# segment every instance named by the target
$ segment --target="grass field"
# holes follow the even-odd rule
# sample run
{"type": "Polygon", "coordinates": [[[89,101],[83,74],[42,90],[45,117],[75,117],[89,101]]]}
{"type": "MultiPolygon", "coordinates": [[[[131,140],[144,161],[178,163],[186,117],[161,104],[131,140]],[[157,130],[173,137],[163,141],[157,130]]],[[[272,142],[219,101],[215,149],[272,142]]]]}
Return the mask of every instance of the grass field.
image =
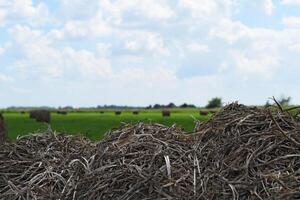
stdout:
{"type": "MultiPolygon", "coordinates": [[[[104,133],[113,128],[119,127],[122,122],[131,123],[135,123],[140,121],[147,122],[155,122],[170,125],[175,124],[187,131],[192,131],[194,127],[194,117],[202,121],[207,120],[210,116],[200,116],[198,110],[185,110],[173,110],[170,117],[162,117],[161,112],[157,110],[141,112],[137,115],[133,115],[132,112],[122,112],[122,114],[118,116],[113,112],[106,112],[102,114],[97,112],[68,113],[67,115],[61,115],[54,113],[51,114],[51,128],[59,132],[64,132],[72,134],[83,134],[93,140],[98,140],[103,138],[104,133]]],[[[8,135],[10,139],[15,139],[19,135],[24,135],[40,131],[44,131],[49,127],[45,124],[39,123],[32,119],[29,119],[29,114],[12,113],[4,113],[4,116],[8,131],[8,135]]]]}

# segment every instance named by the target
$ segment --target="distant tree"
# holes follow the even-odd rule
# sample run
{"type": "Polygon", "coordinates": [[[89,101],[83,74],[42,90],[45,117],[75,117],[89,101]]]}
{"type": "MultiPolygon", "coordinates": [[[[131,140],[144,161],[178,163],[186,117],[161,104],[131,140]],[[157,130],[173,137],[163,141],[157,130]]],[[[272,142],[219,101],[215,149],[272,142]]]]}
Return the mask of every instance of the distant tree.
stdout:
{"type": "Polygon", "coordinates": [[[165,107],[170,108],[175,108],[177,106],[173,103],[170,103],[165,107]]]}
{"type": "Polygon", "coordinates": [[[152,107],[152,105],[150,105],[145,108],[146,109],[151,109],[152,107]]]}
{"type": "Polygon", "coordinates": [[[192,104],[183,103],[183,104],[178,107],[182,108],[195,108],[196,106],[192,104]]]}
{"type": "Polygon", "coordinates": [[[154,109],[158,109],[162,107],[160,104],[157,104],[153,105],[153,107],[154,109]]]}
{"type": "Polygon", "coordinates": [[[271,106],[270,101],[268,99],[265,105],[266,108],[271,106]]]}
{"type": "Polygon", "coordinates": [[[285,97],[283,94],[278,101],[278,103],[280,103],[282,105],[289,105],[291,100],[291,97],[285,97]]]}
{"type": "Polygon", "coordinates": [[[72,110],[75,109],[71,106],[66,106],[60,109],[68,110],[72,110]]]}
{"type": "Polygon", "coordinates": [[[222,105],[222,99],[218,97],[214,97],[216,98],[211,99],[208,103],[206,107],[206,108],[210,108],[208,109],[213,108],[220,108],[222,105]]]}
{"type": "Polygon", "coordinates": [[[178,107],[182,108],[188,108],[188,104],[187,103],[184,103],[178,107]]]}

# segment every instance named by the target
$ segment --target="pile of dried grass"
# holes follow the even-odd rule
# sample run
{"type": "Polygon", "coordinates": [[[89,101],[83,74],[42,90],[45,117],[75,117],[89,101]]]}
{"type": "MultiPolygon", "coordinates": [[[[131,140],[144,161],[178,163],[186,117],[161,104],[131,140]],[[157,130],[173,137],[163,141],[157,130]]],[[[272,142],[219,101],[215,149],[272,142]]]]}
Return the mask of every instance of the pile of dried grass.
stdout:
{"type": "Polygon", "coordinates": [[[280,109],[261,109],[254,107],[251,108],[235,103],[226,107],[207,122],[198,125],[199,137],[196,138],[199,145],[196,150],[199,161],[199,179],[200,183],[198,190],[204,199],[218,198],[227,199],[300,199],[300,193],[299,183],[300,173],[300,123],[299,119],[280,109]]]}
{"type": "Polygon", "coordinates": [[[0,199],[6,200],[15,199],[72,199],[75,194],[76,186],[80,178],[84,177],[85,167],[86,163],[89,162],[86,158],[90,158],[94,153],[95,145],[89,141],[81,137],[75,136],[70,136],[50,132],[46,133],[30,135],[19,138],[13,143],[7,143],[1,146],[0,147],[0,199]]]}
{"type": "Polygon", "coordinates": [[[300,177],[300,120],[279,109],[270,109],[250,108],[235,103],[227,106],[207,122],[197,124],[195,132],[188,134],[174,126],[168,127],[157,124],[147,124],[125,125],[108,133],[103,141],[94,143],[77,136],[58,135],[51,132],[44,134],[33,135],[20,138],[13,143],[7,143],[0,147],[0,196],[4,199],[128,199],[300,199],[299,181],[300,177]]]}

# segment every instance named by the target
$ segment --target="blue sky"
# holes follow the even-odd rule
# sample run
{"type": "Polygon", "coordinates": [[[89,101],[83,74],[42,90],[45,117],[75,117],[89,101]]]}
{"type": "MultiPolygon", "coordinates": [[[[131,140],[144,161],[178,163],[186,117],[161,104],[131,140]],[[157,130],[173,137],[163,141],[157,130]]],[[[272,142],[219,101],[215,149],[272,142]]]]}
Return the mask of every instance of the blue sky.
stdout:
{"type": "Polygon", "coordinates": [[[300,0],[124,0],[0,0],[0,107],[17,105],[30,106],[48,105],[53,106],[92,106],[104,104],[133,105],[143,106],[156,103],[193,103],[200,106],[205,105],[210,98],[217,96],[222,97],[224,102],[239,101],[245,104],[264,104],[269,97],[291,96],[294,104],[300,103],[300,67],[300,0]]]}

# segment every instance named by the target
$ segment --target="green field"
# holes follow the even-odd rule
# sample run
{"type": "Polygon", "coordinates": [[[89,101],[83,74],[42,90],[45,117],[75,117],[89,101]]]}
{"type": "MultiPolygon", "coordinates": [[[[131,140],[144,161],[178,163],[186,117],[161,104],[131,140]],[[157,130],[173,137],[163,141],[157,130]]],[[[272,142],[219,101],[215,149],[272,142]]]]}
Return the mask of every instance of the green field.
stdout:
{"type": "MultiPolygon", "coordinates": [[[[51,114],[51,128],[56,131],[72,134],[81,134],[86,136],[93,140],[98,140],[103,138],[105,132],[109,131],[110,129],[119,127],[122,122],[129,123],[135,123],[140,121],[147,122],[155,122],[170,125],[175,124],[187,131],[192,131],[195,125],[193,117],[202,121],[207,120],[210,116],[200,116],[198,110],[173,110],[170,117],[162,117],[161,111],[157,110],[145,111],[141,112],[137,115],[133,115],[131,111],[123,112],[118,117],[113,111],[106,112],[102,114],[98,112],[71,112],[66,115],[61,115],[54,113],[51,114]]],[[[40,131],[44,131],[49,127],[45,124],[36,122],[35,120],[29,118],[28,113],[24,114],[10,112],[12,113],[3,113],[8,131],[8,137],[11,139],[15,139],[19,135],[24,135],[40,131]]]]}

